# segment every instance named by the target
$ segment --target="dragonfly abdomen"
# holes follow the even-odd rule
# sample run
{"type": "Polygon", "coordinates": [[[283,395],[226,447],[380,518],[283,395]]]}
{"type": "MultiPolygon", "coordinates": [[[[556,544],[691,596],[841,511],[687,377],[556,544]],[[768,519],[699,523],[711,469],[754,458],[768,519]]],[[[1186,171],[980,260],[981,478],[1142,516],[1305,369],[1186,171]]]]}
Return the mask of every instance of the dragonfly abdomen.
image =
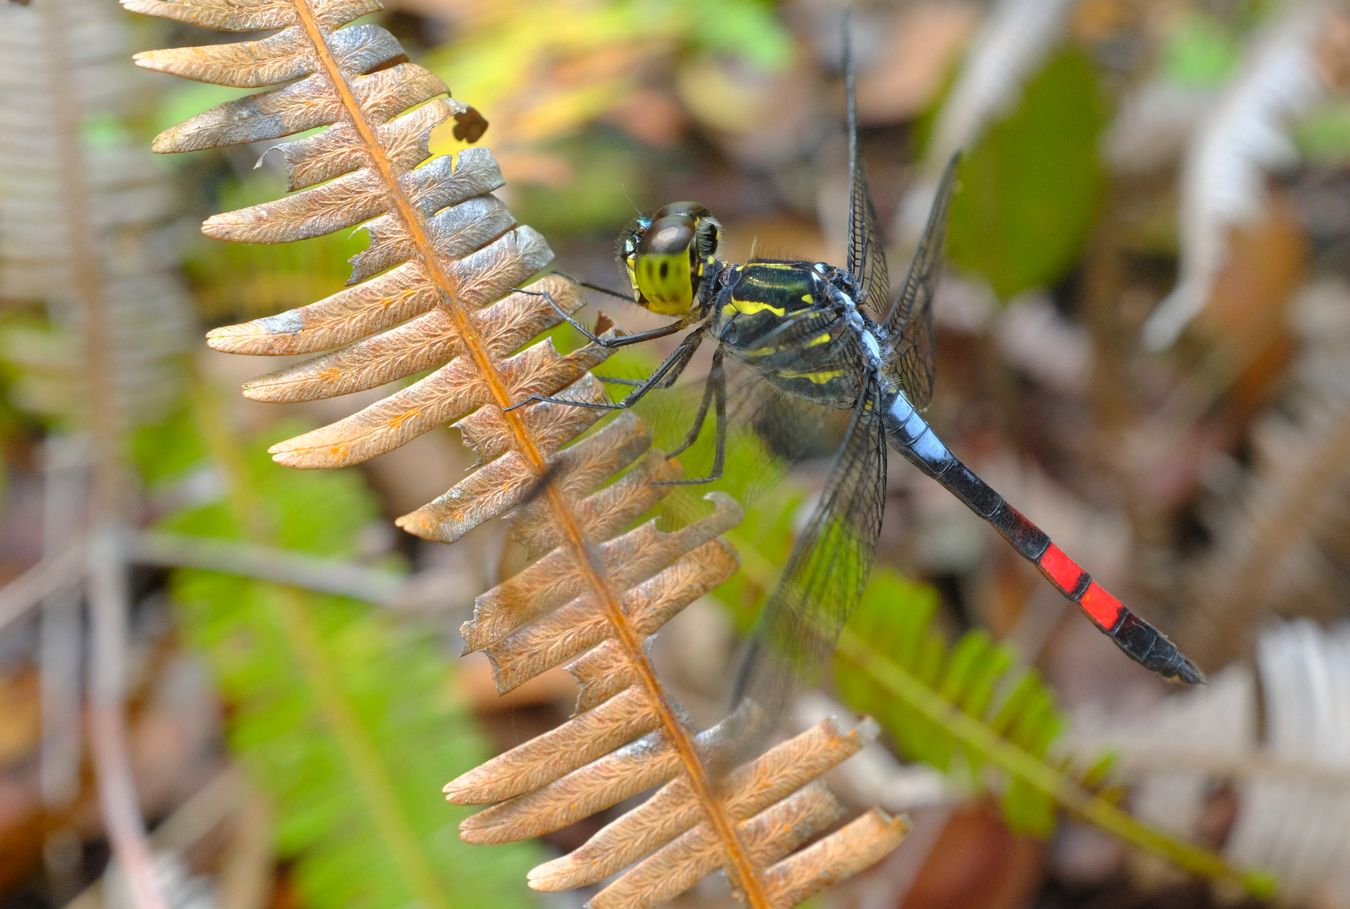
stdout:
{"type": "Polygon", "coordinates": [[[1204,681],[1203,674],[1167,637],[1128,609],[1059,548],[1048,535],[1019,512],[951,452],[899,389],[882,394],[882,416],[889,444],[923,472],[938,481],[1004,537],[1128,656],[1147,668],[1165,676],[1195,683],[1204,681]]]}

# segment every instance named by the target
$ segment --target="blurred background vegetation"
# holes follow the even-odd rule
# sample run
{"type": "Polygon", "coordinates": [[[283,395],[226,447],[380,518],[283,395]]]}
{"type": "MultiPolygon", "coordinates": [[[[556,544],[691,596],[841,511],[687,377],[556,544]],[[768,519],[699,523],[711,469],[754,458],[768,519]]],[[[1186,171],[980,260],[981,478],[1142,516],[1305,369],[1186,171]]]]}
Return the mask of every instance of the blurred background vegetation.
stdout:
{"type": "MultiPolygon", "coordinates": [[[[1350,907],[1350,597],[1350,15],[1341,4],[1266,0],[917,0],[853,7],[863,148],[899,274],[946,156],[967,150],[951,219],[950,268],[938,300],[939,386],[930,417],[951,447],[1139,611],[1163,626],[1213,677],[1207,690],[1172,692],[1121,658],[953,498],[897,464],[870,601],[845,637],[830,696],[877,715],[889,738],[842,781],[848,796],[913,814],[916,831],[884,865],[818,900],[821,905],[1040,907],[1203,906],[1231,892],[1121,843],[1144,845],[1198,870],[1160,831],[1222,853],[1234,867],[1272,872],[1291,903],[1350,907]]],[[[438,495],[471,465],[450,429],[355,469],[321,476],[272,466],[265,445],[352,408],[350,401],[297,408],[244,403],[233,390],[257,365],[205,351],[200,330],[291,309],[341,288],[362,233],[275,247],[214,243],[195,231],[204,216],[278,196],[285,187],[258,147],[151,161],[150,137],[238,91],[139,77],[131,51],[214,39],[136,19],[102,0],[35,0],[0,12],[0,445],[4,452],[0,611],[0,906],[139,905],[107,857],[111,809],[96,796],[108,677],[121,703],[137,814],[152,831],[154,871],[175,907],[573,905],[576,895],[535,899],[523,871],[590,832],[579,828],[522,848],[462,846],[438,787],[489,754],[552,726],[570,708],[571,683],[552,675],[499,700],[483,660],[457,658],[457,625],[519,554],[497,528],[448,547],[398,535],[389,520],[438,495]],[[102,399],[118,401],[118,425],[91,425],[102,399]],[[96,488],[117,490],[106,511],[89,502],[96,488]]],[[[635,212],[687,197],[708,203],[725,225],[723,256],[780,255],[840,262],[848,198],[836,3],[393,0],[380,20],[492,124],[483,141],[500,160],[511,210],[546,235],[564,272],[619,288],[613,239],[635,212]]],[[[724,697],[736,626],[776,575],[820,472],[809,468],[761,500],[735,538],[746,569],[662,636],[660,659],[669,681],[694,708],[724,697]]],[[[601,297],[592,302],[631,331],[654,324],[638,309],[601,297]]],[[[800,710],[848,709],[815,695],[800,710]]]]}

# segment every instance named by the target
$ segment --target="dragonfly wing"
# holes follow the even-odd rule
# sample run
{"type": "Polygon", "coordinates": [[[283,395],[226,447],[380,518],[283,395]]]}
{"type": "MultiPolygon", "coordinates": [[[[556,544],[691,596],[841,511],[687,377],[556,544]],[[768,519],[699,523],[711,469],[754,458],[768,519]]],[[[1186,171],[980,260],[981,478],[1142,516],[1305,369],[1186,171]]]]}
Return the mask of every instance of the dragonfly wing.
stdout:
{"type": "Polygon", "coordinates": [[[805,680],[825,665],[843,625],[857,605],[871,569],[882,520],[886,472],[886,447],[877,382],[869,380],[862,392],[820,498],[794,548],[784,572],[765,605],[738,675],[734,704],[752,701],[771,718],[780,714],[795,683],[805,680]]]}
{"type": "Polygon", "coordinates": [[[920,411],[930,403],[933,389],[935,340],[933,326],[932,305],[940,272],[948,211],[959,155],[954,155],[944,170],[922,239],[914,255],[904,283],[886,312],[881,324],[892,345],[892,350],[887,357],[888,371],[898,379],[908,398],[920,411]]]}
{"type": "MultiPolygon", "coordinates": [[[[840,420],[822,420],[822,406],[776,387],[762,369],[790,368],[798,362],[800,346],[809,339],[834,330],[834,318],[805,309],[780,320],[774,330],[763,335],[763,342],[773,350],[753,365],[731,355],[723,363],[724,409],[722,432],[727,468],[716,486],[747,503],[774,486],[788,468],[803,460],[828,457],[835,452],[848,412],[839,412],[840,420]]],[[[703,377],[693,370],[676,387],[652,393],[639,405],[638,412],[651,429],[654,448],[678,453],[689,477],[705,477],[716,458],[718,430],[717,414],[703,377]],[[696,437],[690,436],[697,425],[696,437]]],[[[855,345],[839,345],[838,356],[853,367],[860,355],[855,345]]],[[[704,489],[696,486],[690,490],[699,497],[704,489]]]]}
{"type": "Polygon", "coordinates": [[[882,235],[871,197],[858,140],[855,76],[847,18],[844,25],[844,44],[843,59],[846,89],[850,176],[850,196],[848,222],[847,269],[859,284],[859,301],[869,316],[878,321],[885,316],[890,290],[888,268],[882,235]]]}

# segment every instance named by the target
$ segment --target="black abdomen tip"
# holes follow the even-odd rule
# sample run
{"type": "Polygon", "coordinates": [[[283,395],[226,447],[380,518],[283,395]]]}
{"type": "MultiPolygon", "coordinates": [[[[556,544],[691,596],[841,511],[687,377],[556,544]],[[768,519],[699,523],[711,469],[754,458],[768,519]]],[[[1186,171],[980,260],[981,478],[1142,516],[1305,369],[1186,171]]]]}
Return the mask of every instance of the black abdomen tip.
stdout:
{"type": "Polygon", "coordinates": [[[1126,612],[1119,625],[1109,634],[1120,649],[1141,665],[1169,679],[1192,684],[1206,684],[1206,675],[1164,635],[1150,624],[1132,613],[1126,612]]]}
{"type": "Polygon", "coordinates": [[[1204,672],[1197,667],[1193,662],[1172,645],[1169,640],[1169,645],[1175,654],[1176,660],[1176,669],[1168,678],[1194,685],[1207,684],[1207,678],[1204,672]]]}

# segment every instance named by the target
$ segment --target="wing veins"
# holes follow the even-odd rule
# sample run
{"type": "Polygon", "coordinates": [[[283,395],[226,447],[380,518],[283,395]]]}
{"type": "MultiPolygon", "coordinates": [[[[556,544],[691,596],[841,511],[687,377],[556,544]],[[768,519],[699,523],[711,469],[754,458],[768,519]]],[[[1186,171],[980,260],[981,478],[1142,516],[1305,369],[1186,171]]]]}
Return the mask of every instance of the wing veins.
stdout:
{"type": "Polygon", "coordinates": [[[772,717],[781,711],[794,684],[815,672],[826,661],[846,620],[858,604],[874,558],[884,504],[886,453],[884,430],[876,412],[881,400],[875,380],[870,377],[862,390],[846,437],[840,448],[821,497],[792,552],[788,565],[767,601],[738,678],[734,701],[753,700],[772,717]]]}
{"type": "Polygon", "coordinates": [[[844,45],[843,58],[845,78],[850,179],[849,227],[847,267],[859,287],[859,302],[874,320],[880,320],[885,314],[890,292],[888,268],[883,242],[859,147],[856,95],[856,78],[853,65],[849,21],[846,17],[844,25],[844,45]]]}
{"type": "Polygon", "coordinates": [[[909,267],[905,281],[886,311],[880,325],[891,349],[886,357],[888,373],[897,377],[910,400],[916,408],[923,409],[931,402],[934,379],[934,354],[935,344],[932,309],[942,258],[948,212],[959,154],[952,157],[944,170],[922,237],[909,267]]]}

